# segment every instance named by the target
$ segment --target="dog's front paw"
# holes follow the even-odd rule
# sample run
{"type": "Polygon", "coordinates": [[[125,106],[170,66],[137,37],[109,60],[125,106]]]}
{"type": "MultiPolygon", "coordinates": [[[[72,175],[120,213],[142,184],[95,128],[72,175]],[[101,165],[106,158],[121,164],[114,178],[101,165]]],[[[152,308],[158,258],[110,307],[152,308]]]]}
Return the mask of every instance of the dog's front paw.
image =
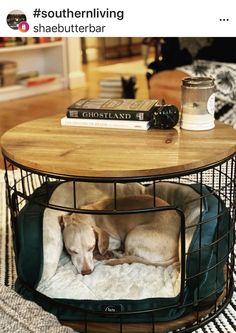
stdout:
{"type": "Polygon", "coordinates": [[[120,260],[118,259],[114,258],[116,259],[109,259],[104,262],[104,264],[109,266],[113,266],[117,265],[117,260],[120,260]]]}
{"type": "Polygon", "coordinates": [[[115,256],[112,251],[107,251],[106,253],[102,255],[98,252],[94,253],[94,258],[99,261],[113,259],[111,258],[115,258],[115,256]]]}

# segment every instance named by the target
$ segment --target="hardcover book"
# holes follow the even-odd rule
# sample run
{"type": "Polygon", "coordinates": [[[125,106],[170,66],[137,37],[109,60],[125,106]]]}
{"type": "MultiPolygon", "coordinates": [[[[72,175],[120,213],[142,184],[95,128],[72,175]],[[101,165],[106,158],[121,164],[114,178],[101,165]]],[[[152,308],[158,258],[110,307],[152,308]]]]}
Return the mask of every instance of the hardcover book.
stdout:
{"type": "Polygon", "coordinates": [[[100,87],[106,87],[104,88],[111,87],[122,87],[122,81],[120,76],[118,77],[113,77],[100,80],[99,83],[100,87]]]}
{"type": "Polygon", "coordinates": [[[114,120],[144,121],[150,121],[152,114],[155,109],[155,106],[159,104],[157,100],[152,100],[146,99],[142,100],[130,99],[105,99],[100,98],[96,99],[82,99],[76,102],[69,107],[67,113],[67,118],[93,119],[114,120]]]}
{"type": "Polygon", "coordinates": [[[102,91],[99,93],[99,97],[102,98],[121,98],[122,96],[122,92],[114,91],[115,92],[109,91],[102,91]]]}
{"type": "Polygon", "coordinates": [[[121,120],[121,121],[94,119],[87,119],[71,118],[63,117],[61,120],[61,125],[64,126],[71,126],[92,127],[111,128],[124,129],[145,130],[149,129],[150,125],[150,121],[142,121],[144,122],[136,121],[125,121],[121,120]]]}

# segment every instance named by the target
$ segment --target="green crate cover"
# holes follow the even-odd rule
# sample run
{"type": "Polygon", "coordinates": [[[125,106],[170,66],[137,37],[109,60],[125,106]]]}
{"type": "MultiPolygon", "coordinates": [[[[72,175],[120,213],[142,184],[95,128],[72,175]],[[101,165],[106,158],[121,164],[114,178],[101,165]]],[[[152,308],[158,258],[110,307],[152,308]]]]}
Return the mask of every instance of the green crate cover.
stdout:
{"type": "MultiPolygon", "coordinates": [[[[202,215],[202,224],[196,227],[191,243],[186,263],[186,278],[193,276],[199,272],[204,272],[196,278],[188,279],[181,301],[179,295],[172,298],[151,298],[139,300],[130,300],[126,299],[109,301],[52,299],[36,291],[37,286],[41,278],[43,269],[43,215],[45,207],[33,201],[36,200],[45,206],[55,188],[61,183],[54,182],[43,185],[34,192],[30,200],[21,211],[17,219],[15,240],[16,252],[16,263],[18,276],[15,286],[16,291],[27,299],[35,301],[46,310],[56,315],[59,320],[74,320],[104,322],[120,322],[118,315],[125,311],[146,311],[152,309],[157,309],[153,317],[147,313],[136,315],[126,315],[121,318],[123,322],[131,323],[157,321],[166,321],[176,319],[187,313],[192,312],[202,298],[202,307],[212,304],[223,290],[225,285],[224,276],[224,267],[227,261],[229,252],[233,245],[233,229],[229,213],[223,201],[218,197],[210,193],[211,189],[204,185],[202,187],[202,192],[204,204],[204,211],[202,215]],[[100,315],[92,312],[104,311],[108,305],[117,310],[117,316],[100,315]],[[218,245],[209,245],[218,239],[218,245]],[[199,246],[201,246],[201,253],[200,258],[198,252],[199,246]],[[167,306],[167,309],[160,309],[167,306]]],[[[200,184],[189,185],[200,194],[200,184]]]]}

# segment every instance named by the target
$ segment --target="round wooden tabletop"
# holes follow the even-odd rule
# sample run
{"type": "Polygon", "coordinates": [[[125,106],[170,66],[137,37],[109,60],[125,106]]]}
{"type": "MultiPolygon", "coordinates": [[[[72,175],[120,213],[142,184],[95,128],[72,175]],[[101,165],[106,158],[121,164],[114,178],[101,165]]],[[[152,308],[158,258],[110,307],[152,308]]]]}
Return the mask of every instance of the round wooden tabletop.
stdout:
{"type": "Polygon", "coordinates": [[[236,152],[236,130],[224,124],[217,122],[215,129],[207,131],[189,131],[177,129],[165,130],[151,129],[147,131],[76,127],[64,127],[60,126],[60,119],[65,115],[58,115],[23,123],[6,132],[1,139],[2,151],[5,156],[14,162],[27,168],[32,169],[48,174],[54,173],[61,175],[89,177],[126,177],[155,176],[192,170],[220,161],[236,152]]]}

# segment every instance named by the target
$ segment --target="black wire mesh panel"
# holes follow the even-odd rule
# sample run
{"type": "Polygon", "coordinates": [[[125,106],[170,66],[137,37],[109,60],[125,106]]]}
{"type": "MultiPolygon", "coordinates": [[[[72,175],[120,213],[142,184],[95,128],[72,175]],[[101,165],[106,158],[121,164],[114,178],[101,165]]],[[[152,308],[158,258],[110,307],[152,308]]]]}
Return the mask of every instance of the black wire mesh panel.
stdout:
{"type": "Polygon", "coordinates": [[[18,235],[20,229],[18,225],[23,211],[27,205],[32,204],[68,214],[74,213],[97,215],[106,215],[149,214],[153,212],[168,211],[173,210],[178,214],[180,221],[179,261],[180,283],[178,296],[170,300],[165,298],[132,301],[131,303],[118,300],[107,307],[107,302],[88,302],[58,299],[52,299],[38,292],[35,286],[28,281],[24,281],[24,275],[18,267],[18,291],[26,297],[34,300],[48,310],[56,313],[61,321],[78,328],[82,332],[103,332],[109,330],[115,332],[162,332],[177,331],[190,332],[204,325],[221,313],[230,301],[234,286],[233,276],[234,264],[235,222],[235,171],[236,159],[234,155],[216,164],[178,174],[170,174],[153,177],[105,178],[69,177],[51,174],[45,174],[17,165],[5,158],[6,177],[9,205],[11,211],[15,250],[16,254],[16,264],[19,265],[21,246],[18,235]],[[119,184],[137,184],[143,184],[144,192],[153,198],[152,206],[123,210],[118,207],[119,189],[119,184]],[[105,210],[90,210],[81,208],[79,204],[79,198],[85,194],[80,190],[95,184],[107,188],[113,201],[113,209],[105,210]],[[65,186],[70,194],[70,200],[51,201],[51,194],[54,189],[54,185],[62,190],[65,186]],[[183,200],[184,194],[181,190],[186,186],[191,187],[198,195],[196,199],[190,197],[183,200]],[[166,200],[170,206],[157,207],[155,198],[159,196],[166,200]],[[194,204],[198,216],[190,220],[195,222],[191,224],[187,223],[194,204]],[[39,193],[43,187],[44,193],[43,201],[39,193]],[[191,241],[188,240],[191,233],[191,241]],[[170,190],[166,191],[167,186],[170,190]]]}

